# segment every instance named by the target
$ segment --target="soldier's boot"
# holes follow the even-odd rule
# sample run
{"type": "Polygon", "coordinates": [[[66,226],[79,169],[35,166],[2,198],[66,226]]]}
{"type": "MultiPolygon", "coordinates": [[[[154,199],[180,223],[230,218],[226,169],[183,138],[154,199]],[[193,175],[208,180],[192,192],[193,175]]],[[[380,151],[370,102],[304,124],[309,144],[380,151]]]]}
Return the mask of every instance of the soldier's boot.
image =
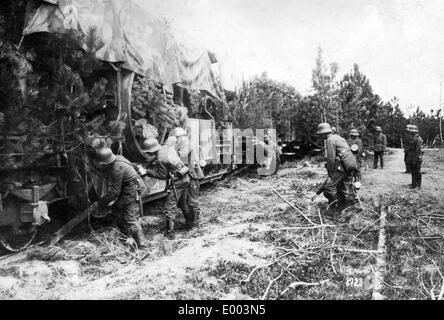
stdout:
{"type": "Polygon", "coordinates": [[[421,170],[418,174],[418,180],[417,185],[419,190],[421,190],[422,182],[422,174],[421,170]]]}
{"type": "Polygon", "coordinates": [[[193,214],[192,216],[191,212],[183,212],[185,220],[185,228],[188,232],[189,231],[193,228],[193,214]]]}
{"type": "Polygon", "coordinates": [[[133,238],[136,243],[138,249],[141,250],[147,248],[147,242],[142,229],[140,226],[131,226],[127,229],[129,230],[129,235],[133,238]]]}
{"type": "Polygon", "coordinates": [[[200,229],[200,211],[198,211],[194,213],[194,226],[199,229],[200,229]]]}
{"type": "Polygon", "coordinates": [[[174,224],[174,220],[169,218],[168,218],[166,222],[166,234],[165,232],[166,237],[170,240],[174,240],[175,239],[174,224]]]}
{"type": "Polygon", "coordinates": [[[334,199],[330,198],[328,204],[327,208],[326,209],[325,214],[328,216],[333,217],[337,216],[339,212],[337,208],[338,207],[338,203],[337,199],[334,199]]]}
{"type": "Polygon", "coordinates": [[[412,186],[409,188],[413,189],[417,189],[421,190],[421,182],[420,180],[416,180],[412,186]]]}
{"type": "Polygon", "coordinates": [[[135,238],[134,236],[137,245],[140,250],[146,249],[147,247],[147,242],[142,229],[140,227],[135,234],[135,238]]]}
{"type": "Polygon", "coordinates": [[[415,189],[417,187],[415,174],[413,172],[412,175],[412,181],[410,186],[408,187],[411,189],[415,189]]]}

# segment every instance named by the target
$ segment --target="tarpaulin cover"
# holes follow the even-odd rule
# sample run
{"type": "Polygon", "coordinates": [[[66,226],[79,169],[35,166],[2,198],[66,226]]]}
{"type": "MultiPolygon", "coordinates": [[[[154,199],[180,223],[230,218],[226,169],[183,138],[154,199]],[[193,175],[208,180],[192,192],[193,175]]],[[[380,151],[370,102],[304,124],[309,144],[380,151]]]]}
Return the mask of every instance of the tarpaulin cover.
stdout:
{"type": "Polygon", "coordinates": [[[170,90],[173,84],[192,90],[204,90],[219,99],[222,95],[211,65],[215,60],[214,54],[194,44],[185,43],[184,39],[177,39],[165,23],[142,8],[131,0],[41,0],[35,2],[35,9],[27,14],[28,18],[24,31],[24,35],[38,32],[63,33],[69,30],[76,30],[86,37],[92,28],[96,29],[103,45],[96,53],[96,57],[101,60],[114,63],[121,62],[124,68],[163,84],[170,90]]]}

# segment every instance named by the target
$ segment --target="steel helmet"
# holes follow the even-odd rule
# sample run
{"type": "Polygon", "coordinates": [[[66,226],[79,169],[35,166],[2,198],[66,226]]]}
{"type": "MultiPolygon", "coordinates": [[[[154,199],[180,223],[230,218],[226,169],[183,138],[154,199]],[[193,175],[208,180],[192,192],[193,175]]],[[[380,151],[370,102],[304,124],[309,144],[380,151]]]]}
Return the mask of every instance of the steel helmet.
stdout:
{"type": "Polygon", "coordinates": [[[166,140],[164,144],[167,146],[174,146],[177,142],[177,138],[174,136],[169,136],[167,140],[166,140]]]}
{"type": "Polygon", "coordinates": [[[184,136],[187,136],[188,134],[185,129],[181,128],[182,127],[178,127],[174,129],[170,132],[170,136],[175,136],[177,138],[184,136]]]}
{"type": "Polygon", "coordinates": [[[409,129],[408,127],[407,131],[413,133],[418,133],[419,131],[417,126],[415,125],[409,125],[409,129]]]}
{"type": "Polygon", "coordinates": [[[382,128],[380,126],[376,126],[375,129],[376,132],[382,132],[382,128]]]}
{"type": "Polygon", "coordinates": [[[110,148],[102,148],[96,151],[96,155],[98,160],[101,165],[108,165],[112,163],[116,160],[117,157],[116,156],[110,148]]]}
{"type": "Polygon", "coordinates": [[[359,136],[360,135],[358,130],[357,129],[353,129],[350,131],[350,135],[353,136],[359,136]]]}
{"type": "Polygon", "coordinates": [[[106,141],[104,139],[98,138],[94,138],[91,143],[91,146],[96,150],[98,150],[106,147],[106,141]]]}
{"type": "Polygon", "coordinates": [[[157,139],[155,138],[151,138],[146,140],[145,140],[142,145],[142,151],[148,153],[153,153],[158,151],[162,148],[161,147],[157,139]]]}
{"type": "Polygon", "coordinates": [[[322,123],[318,125],[317,135],[324,134],[331,133],[333,132],[331,126],[327,123],[322,123]]]}

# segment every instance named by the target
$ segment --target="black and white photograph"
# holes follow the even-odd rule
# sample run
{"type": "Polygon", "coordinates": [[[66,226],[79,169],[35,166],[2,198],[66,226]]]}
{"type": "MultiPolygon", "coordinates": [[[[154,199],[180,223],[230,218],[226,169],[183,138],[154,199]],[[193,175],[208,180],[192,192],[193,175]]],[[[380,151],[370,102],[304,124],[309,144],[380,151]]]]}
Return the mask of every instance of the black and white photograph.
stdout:
{"type": "Polygon", "coordinates": [[[231,317],[275,319],[279,301],[402,301],[444,299],[444,149],[443,132],[444,74],[444,1],[433,0],[0,0],[0,301],[61,301],[84,300],[174,302],[161,310],[182,319],[231,317]]]}

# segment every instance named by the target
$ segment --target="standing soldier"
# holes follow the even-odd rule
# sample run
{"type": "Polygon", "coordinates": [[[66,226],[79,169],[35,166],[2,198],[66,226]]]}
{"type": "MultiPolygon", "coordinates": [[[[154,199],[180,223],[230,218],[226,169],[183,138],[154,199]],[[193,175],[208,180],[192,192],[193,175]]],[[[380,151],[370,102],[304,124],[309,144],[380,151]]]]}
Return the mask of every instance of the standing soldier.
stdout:
{"type": "Polygon", "coordinates": [[[111,203],[115,203],[118,210],[123,213],[119,217],[118,224],[123,233],[132,237],[135,241],[139,249],[146,248],[146,243],[142,228],[139,219],[141,215],[140,199],[141,195],[139,182],[138,180],[139,176],[130,162],[122,156],[116,156],[110,148],[102,148],[95,152],[100,165],[104,168],[104,172],[108,174],[110,178],[110,187],[107,194],[98,201],[98,205],[102,208],[108,207],[111,203]]]}
{"type": "Polygon", "coordinates": [[[374,137],[374,169],[378,169],[378,161],[380,158],[381,168],[382,170],[384,167],[384,154],[387,148],[387,140],[385,134],[382,133],[382,129],[380,126],[376,126],[375,131],[376,131],[376,135],[374,137]]]}
{"type": "Polygon", "coordinates": [[[406,169],[405,173],[407,174],[411,174],[411,169],[409,164],[407,160],[407,156],[410,145],[412,138],[412,137],[410,134],[411,125],[407,125],[406,130],[405,129],[406,134],[404,136],[404,143],[403,148],[404,146],[404,153],[405,155],[404,160],[406,169]]]}
{"type": "MultiPolygon", "coordinates": [[[[176,151],[167,145],[162,147],[160,145],[156,138],[152,138],[145,141],[142,146],[142,150],[147,153],[150,157],[154,157],[154,161],[151,167],[146,169],[146,175],[155,179],[162,180],[166,180],[170,182],[170,187],[172,192],[169,192],[166,198],[164,206],[164,214],[166,218],[166,236],[172,240],[175,238],[174,227],[176,215],[176,208],[181,200],[185,195],[190,182],[189,174],[187,174],[188,169],[181,161],[176,151]]],[[[189,208],[185,207],[181,208],[185,217],[189,216],[188,209],[189,208]]]]}
{"type": "Polygon", "coordinates": [[[328,200],[330,205],[334,204],[339,211],[346,207],[347,203],[356,200],[352,190],[352,177],[357,169],[356,157],[351,152],[346,140],[337,135],[333,134],[331,127],[328,123],[323,123],[318,126],[317,134],[322,136],[326,140],[327,156],[327,166],[326,164],[329,179],[323,188],[324,195],[328,200]]]}
{"type": "Polygon", "coordinates": [[[192,146],[187,133],[184,129],[179,127],[173,130],[169,135],[176,137],[177,140],[176,149],[180,158],[188,167],[191,180],[186,191],[186,195],[180,200],[179,205],[183,212],[189,213],[187,217],[184,213],[186,223],[186,227],[189,231],[194,227],[199,227],[200,219],[200,210],[199,199],[200,181],[205,177],[199,162],[200,158],[198,153],[192,146]]]}
{"type": "Polygon", "coordinates": [[[350,132],[350,138],[348,141],[348,143],[352,151],[356,158],[358,167],[357,177],[358,181],[361,181],[361,174],[362,158],[362,154],[364,150],[362,141],[359,137],[360,135],[358,130],[353,128],[350,132]]]}
{"type": "Polygon", "coordinates": [[[422,175],[421,171],[422,161],[422,145],[423,141],[418,133],[418,126],[412,125],[407,129],[412,138],[409,146],[407,154],[406,159],[411,171],[412,179],[412,183],[410,187],[412,189],[416,188],[421,189],[422,181],[422,175]]]}

